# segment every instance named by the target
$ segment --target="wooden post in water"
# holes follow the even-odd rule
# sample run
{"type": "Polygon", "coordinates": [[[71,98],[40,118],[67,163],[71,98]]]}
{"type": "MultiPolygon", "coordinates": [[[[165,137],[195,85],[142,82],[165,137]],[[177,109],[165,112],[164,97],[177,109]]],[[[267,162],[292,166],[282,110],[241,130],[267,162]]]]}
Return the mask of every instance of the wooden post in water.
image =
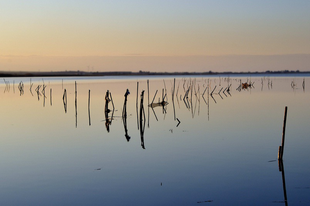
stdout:
{"type": "Polygon", "coordinates": [[[52,88],[50,88],[50,104],[52,107],[52,88]]]}
{"type": "Polygon", "coordinates": [[[174,103],[175,89],[175,83],[176,79],[174,77],[174,82],[172,95],[172,99],[174,114],[174,120],[176,120],[175,107],[174,103]]]}
{"type": "Polygon", "coordinates": [[[210,107],[209,98],[210,86],[210,82],[208,78],[208,93],[207,97],[208,107],[208,122],[209,120],[209,112],[210,108],[209,105],[210,107]]]}
{"type": "Polygon", "coordinates": [[[304,77],[302,84],[303,90],[305,93],[305,78],[304,77]]]}
{"type": "Polygon", "coordinates": [[[131,137],[128,135],[127,122],[127,97],[130,93],[128,89],[127,88],[125,95],[124,94],[125,98],[123,108],[122,114],[122,118],[125,132],[125,137],[128,143],[131,137]]]}
{"type": "MultiPolygon", "coordinates": [[[[148,105],[150,104],[149,101],[149,80],[147,80],[147,84],[148,94],[148,105]]],[[[149,127],[149,115],[150,107],[148,106],[148,129],[149,127]]]]}
{"type": "Polygon", "coordinates": [[[77,84],[75,80],[75,126],[77,129],[77,84]]]}
{"type": "Polygon", "coordinates": [[[139,121],[140,125],[140,131],[141,145],[144,150],[145,148],[144,142],[144,138],[145,122],[145,113],[143,104],[144,94],[144,90],[142,90],[141,94],[140,109],[140,117],[139,121]]]}
{"type": "Polygon", "coordinates": [[[287,106],[285,107],[284,118],[283,124],[282,139],[281,146],[279,146],[278,159],[281,160],[282,160],[283,156],[284,149],[285,137],[286,124],[287,114],[287,106]]]}
{"type": "MultiPolygon", "coordinates": [[[[67,93],[65,88],[64,90],[63,97],[63,101],[65,113],[67,113],[67,93]]],[[[39,98],[39,95],[38,96],[39,98]]]]}
{"type": "Polygon", "coordinates": [[[89,89],[88,96],[88,110],[89,122],[89,126],[91,126],[91,122],[90,109],[90,91],[89,89]]]}
{"type": "Polygon", "coordinates": [[[138,107],[138,96],[139,86],[139,82],[137,82],[137,88],[136,103],[136,108],[137,122],[137,127],[139,131],[139,122],[138,107]]]}
{"type": "Polygon", "coordinates": [[[90,108],[90,91],[89,89],[88,96],[88,108],[90,108]]]}

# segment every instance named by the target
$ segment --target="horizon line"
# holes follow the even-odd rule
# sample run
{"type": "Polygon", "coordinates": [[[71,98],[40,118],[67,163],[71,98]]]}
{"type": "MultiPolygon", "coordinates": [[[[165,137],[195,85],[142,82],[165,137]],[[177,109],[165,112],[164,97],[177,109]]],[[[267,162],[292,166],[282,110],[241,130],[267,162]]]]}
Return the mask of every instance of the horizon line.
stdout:
{"type": "Polygon", "coordinates": [[[264,57],[271,56],[293,56],[310,55],[310,53],[289,53],[285,54],[233,54],[213,55],[206,55],[202,54],[192,55],[145,55],[141,54],[133,55],[22,55],[0,54],[0,57],[68,57],[72,58],[77,57],[240,57],[249,56],[247,57],[256,56],[264,57]]]}

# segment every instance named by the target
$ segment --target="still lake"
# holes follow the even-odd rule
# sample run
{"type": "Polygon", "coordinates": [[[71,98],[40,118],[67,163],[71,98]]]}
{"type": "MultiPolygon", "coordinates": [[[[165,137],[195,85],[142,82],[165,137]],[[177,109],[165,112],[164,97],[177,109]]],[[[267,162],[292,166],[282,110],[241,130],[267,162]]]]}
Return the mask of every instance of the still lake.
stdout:
{"type": "Polygon", "coordinates": [[[158,77],[133,77],[33,78],[7,78],[0,81],[0,123],[1,127],[0,144],[0,205],[174,205],[310,205],[310,85],[310,78],[293,76],[230,76],[200,76],[158,77]],[[279,172],[278,149],[281,144],[285,105],[288,109],[282,170],[279,172]],[[131,93],[127,97],[125,116],[123,111],[126,89],[131,93]],[[240,83],[253,83],[248,88],[240,89],[240,83]],[[143,104],[141,104],[141,93],[144,89],[143,104]],[[164,97],[164,105],[158,104],[148,105],[152,103],[162,103],[164,97]],[[109,99],[106,103],[107,90],[109,99]]]}

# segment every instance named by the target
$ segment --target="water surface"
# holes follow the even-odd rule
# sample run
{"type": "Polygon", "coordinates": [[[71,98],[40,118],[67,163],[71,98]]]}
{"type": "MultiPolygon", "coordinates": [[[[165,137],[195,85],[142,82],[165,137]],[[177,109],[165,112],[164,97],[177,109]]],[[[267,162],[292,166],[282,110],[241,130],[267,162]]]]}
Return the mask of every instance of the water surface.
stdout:
{"type": "Polygon", "coordinates": [[[0,205],[275,205],[310,205],[310,171],[309,150],[310,118],[308,77],[215,77],[199,76],[175,78],[167,77],[154,77],[149,80],[149,89],[146,78],[31,78],[6,79],[1,81],[0,92],[1,135],[0,140],[0,205]],[[284,112],[285,105],[288,111],[283,162],[285,173],[280,172],[277,158],[278,148],[281,143],[284,112]],[[106,119],[105,108],[105,96],[108,89],[111,94],[114,106],[109,102],[108,107],[111,111],[106,119]],[[123,119],[124,95],[127,89],[131,92],[127,98],[127,119],[123,119]],[[164,96],[169,105],[150,108],[147,104],[161,102],[164,96]],[[255,83],[251,88],[237,90],[241,83],[255,83]],[[143,110],[141,110],[141,93],[144,89],[143,110]],[[145,118],[140,119],[140,111],[144,111],[145,118]],[[64,89],[68,100],[64,103],[64,89]],[[285,202],[284,188],[286,192],[287,202],[285,202]],[[285,189],[283,185],[283,176],[285,180],[285,189]]]}

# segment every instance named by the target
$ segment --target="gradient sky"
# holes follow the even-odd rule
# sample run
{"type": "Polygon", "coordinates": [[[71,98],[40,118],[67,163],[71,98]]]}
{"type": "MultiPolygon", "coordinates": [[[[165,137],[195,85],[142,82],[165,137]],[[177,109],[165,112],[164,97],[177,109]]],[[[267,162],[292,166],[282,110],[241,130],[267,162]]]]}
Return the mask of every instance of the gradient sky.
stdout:
{"type": "MultiPolygon", "coordinates": [[[[18,0],[0,0],[0,69],[5,70],[14,68],[9,66],[14,62],[19,66],[20,70],[31,69],[28,65],[39,66],[33,58],[28,56],[61,57],[120,56],[159,56],[163,57],[172,56],[212,56],[243,55],[274,55],[297,54],[310,54],[310,0],[261,0],[257,1],[237,0],[219,0],[215,1],[207,0],[158,0],[154,1],[136,0],[111,1],[95,0],[88,1],[74,0],[30,0],[26,1],[18,0]],[[20,60],[30,57],[27,62],[20,60]]],[[[93,65],[99,70],[108,69],[100,67],[96,62],[85,61],[80,69],[85,70],[93,65]]],[[[40,65],[43,71],[48,65],[48,61],[40,65]]],[[[54,70],[60,70],[64,68],[60,66],[54,70]]],[[[66,67],[71,67],[68,61],[66,67]]],[[[122,70],[120,67],[114,70],[122,70]]]]}

